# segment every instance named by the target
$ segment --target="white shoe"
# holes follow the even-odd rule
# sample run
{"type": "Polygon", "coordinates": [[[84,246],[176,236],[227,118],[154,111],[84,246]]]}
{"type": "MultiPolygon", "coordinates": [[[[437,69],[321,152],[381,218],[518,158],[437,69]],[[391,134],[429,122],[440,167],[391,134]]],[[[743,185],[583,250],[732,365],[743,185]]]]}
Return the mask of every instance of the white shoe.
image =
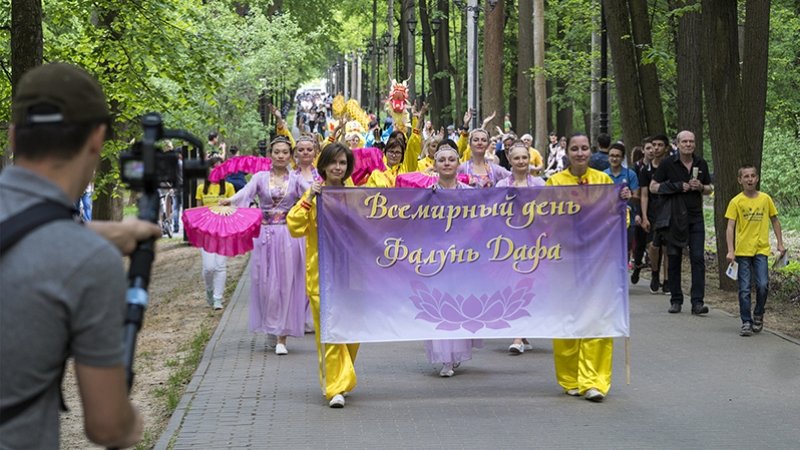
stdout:
{"type": "Polygon", "coordinates": [[[287,355],[288,351],[285,345],[285,344],[278,343],[275,347],[275,354],[278,355],[287,355]]]}
{"type": "Polygon", "coordinates": [[[345,405],[345,399],[343,395],[339,394],[337,394],[330,400],[329,405],[332,408],[343,408],[345,405]]]}
{"type": "Polygon", "coordinates": [[[442,377],[451,377],[454,375],[453,364],[449,363],[445,363],[442,368],[439,374],[441,378],[442,377]]]}
{"type": "Polygon", "coordinates": [[[581,395],[579,389],[575,388],[567,390],[565,392],[566,396],[567,395],[575,397],[579,397],[581,395]]]}
{"type": "Polygon", "coordinates": [[[533,349],[533,346],[526,340],[528,339],[523,339],[523,346],[524,350],[529,351],[533,349]]]}
{"type": "Polygon", "coordinates": [[[584,397],[588,400],[594,402],[602,402],[606,396],[598,390],[594,388],[590,388],[585,392],[584,397]]]}
{"type": "Polygon", "coordinates": [[[216,310],[222,310],[223,308],[222,300],[220,299],[214,299],[213,305],[213,309],[216,310]]]}
{"type": "Polygon", "coordinates": [[[510,354],[517,355],[524,353],[525,349],[525,348],[524,344],[519,343],[521,344],[511,344],[508,350],[510,354]]]}

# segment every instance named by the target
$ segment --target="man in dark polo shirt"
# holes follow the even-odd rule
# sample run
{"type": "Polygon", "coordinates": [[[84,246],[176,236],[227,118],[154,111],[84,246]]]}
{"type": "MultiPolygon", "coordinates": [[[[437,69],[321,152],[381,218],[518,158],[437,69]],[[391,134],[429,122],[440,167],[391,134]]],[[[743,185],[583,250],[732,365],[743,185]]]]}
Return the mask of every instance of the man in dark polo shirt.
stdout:
{"type": "Polygon", "coordinates": [[[665,200],[663,208],[656,221],[655,228],[666,244],[668,259],[668,277],[671,295],[669,313],[680,313],[683,300],[681,284],[681,262],[683,248],[688,245],[691,268],[691,294],[692,314],[704,314],[708,312],[708,307],[704,305],[705,274],[704,251],[705,234],[702,196],[711,194],[713,190],[707,162],[695,154],[695,135],[689,131],[681,131],[677,136],[679,155],[674,158],[666,158],[659,166],[649,186],[650,192],[663,195],[665,200]]]}

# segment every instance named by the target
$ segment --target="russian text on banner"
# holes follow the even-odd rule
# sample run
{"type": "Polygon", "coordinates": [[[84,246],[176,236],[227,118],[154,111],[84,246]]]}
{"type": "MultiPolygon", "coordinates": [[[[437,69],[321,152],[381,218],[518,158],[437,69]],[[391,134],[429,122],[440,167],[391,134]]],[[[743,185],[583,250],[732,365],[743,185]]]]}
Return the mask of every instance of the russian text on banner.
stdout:
{"type": "Polygon", "coordinates": [[[475,338],[564,338],[629,336],[625,203],[619,200],[619,186],[610,185],[467,190],[325,188],[318,203],[321,312],[322,341],[336,343],[475,338]]]}

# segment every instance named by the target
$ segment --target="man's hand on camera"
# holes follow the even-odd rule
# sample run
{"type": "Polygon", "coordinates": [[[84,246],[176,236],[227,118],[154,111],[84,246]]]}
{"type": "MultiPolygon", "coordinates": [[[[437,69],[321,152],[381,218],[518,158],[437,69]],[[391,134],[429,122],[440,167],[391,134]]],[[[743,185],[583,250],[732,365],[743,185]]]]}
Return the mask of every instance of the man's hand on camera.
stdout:
{"type": "Polygon", "coordinates": [[[88,227],[108,240],[113,244],[125,255],[131,254],[135,249],[138,242],[146,240],[150,238],[157,239],[161,237],[162,232],[159,226],[150,222],[138,219],[126,219],[122,222],[110,221],[93,221],[86,223],[88,227]]]}

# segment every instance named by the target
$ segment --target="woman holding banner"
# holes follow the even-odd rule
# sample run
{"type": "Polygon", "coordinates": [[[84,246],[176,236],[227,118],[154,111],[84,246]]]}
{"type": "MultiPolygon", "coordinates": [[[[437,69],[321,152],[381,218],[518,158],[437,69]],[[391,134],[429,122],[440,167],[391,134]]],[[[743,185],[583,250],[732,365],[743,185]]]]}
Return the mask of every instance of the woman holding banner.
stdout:
{"type": "MultiPolygon", "coordinates": [[[[512,171],[510,176],[499,181],[496,186],[499,187],[525,187],[542,186],[546,183],[541,178],[530,174],[530,154],[528,145],[524,141],[518,140],[513,143],[509,151],[508,158],[511,165],[512,171]]],[[[509,353],[516,355],[522,354],[526,350],[531,350],[532,347],[528,340],[523,338],[515,338],[509,348],[509,353]]]]}
{"type": "MultiPolygon", "coordinates": [[[[431,364],[443,363],[440,373],[440,377],[453,377],[455,368],[462,362],[472,359],[472,349],[482,347],[482,341],[473,339],[461,339],[457,340],[445,340],[425,341],[426,356],[431,364]]],[[[434,167],[439,176],[437,184],[434,185],[433,189],[471,189],[471,186],[460,182],[457,178],[459,163],[459,154],[455,143],[448,138],[439,143],[434,157],[435,163],[434,167]]]]}
{"type": "MultiPolygon", "coordinates": [[[[553,339],[554,362],[557,380],[568,396],[584,396],[588,401],[599,402],[603,401],[611,386],[613,354],[613,338],[583,338],[579,339],[553,339]]],[[[576,133],[567,140],[567,157],[569,161],[568,168],[551,176],[545,183],[549,186],[560,186],[594,184],[614,184],[607,174],[588,167],[591,151],[588,137],[581,133],[576,133]]],[[[631,195],[630,189],[625,186],[620,193],[620,199],[627,201],[631,195]]]]}
{"type": "Polygon", "coordinates": [[[317,167],[323,182],[314,182],[311,187],[291,209],[286,219],[290,234],[294,237],[306,237],[306,288],[313,314],[318,357],[320,384],[331,408],[342,408],[345,404],[344,395],[355,388],[357,380],[354,365],[359,344],[322,344],[320,337],[320,313],[318,240],[317,225],[317,198],[322,186],[343,186],[352,173],[354,166],[354,157],[352,151],[343,144],[335,142],[326,146],[320,155],[317,167]]]}

